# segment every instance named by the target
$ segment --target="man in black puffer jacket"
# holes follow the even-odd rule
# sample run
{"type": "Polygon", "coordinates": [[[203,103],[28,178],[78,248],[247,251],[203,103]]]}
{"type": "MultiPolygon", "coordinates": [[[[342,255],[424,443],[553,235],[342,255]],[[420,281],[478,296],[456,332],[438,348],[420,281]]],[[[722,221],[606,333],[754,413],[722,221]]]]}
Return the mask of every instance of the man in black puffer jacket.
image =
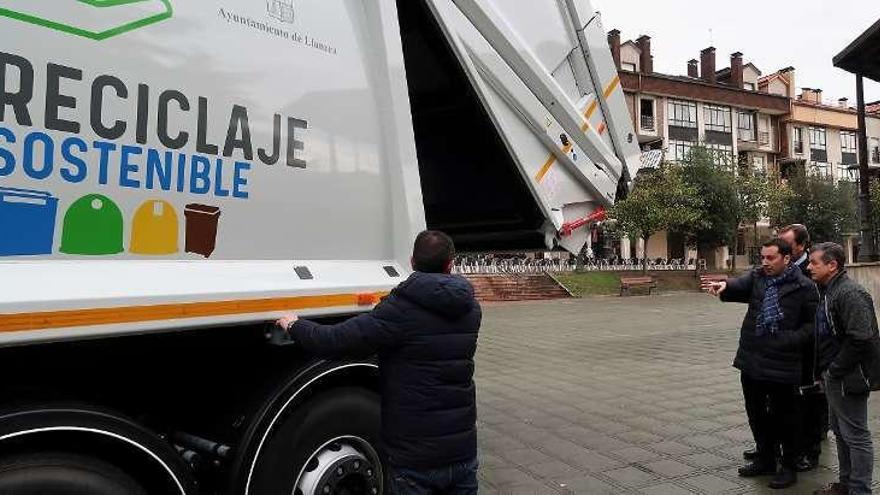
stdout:
{"type": "Polygon", "coordinates": [[[768,485],[772,488],[787,488],[797,482],[796,462],[799,451],[799,413],[796,408],[796,398],[802,379],[803,355],[802,350],[806,342],[812,335],[819,293],[811,280],[807,279],[796,265],[791,264],[791,246],[780,239],[774,239],[764,244],[761,252],[762,266],[736,279],[706,284],[711,294],[719,295],[722,301],[748,303],[748,309],[741,328],[739,346],[733,366],[740,370],[746,410],[757,447],[757,459],[739,470],[739,474],[744,477],[777,474],[768,485]],[[781,466],[777,472],[776,466],[777,450],[781,455],[781,466]]]}
{"type": "Polygon", "coordinates": [[[378,354],[382,403],[382,441],[388,463],[388,491],[393,494],[429,493],[477,494],[477,448],[474,358],[481,319],[481,310],[470,283],[462,277],[450,275],[455,252],[452,240],[440,231],[424,231],[415,240],[412,260],[413,274],[396,288],[371,312],[331,326],[298,319],[294,314],[283,318],[277,323],[288,331],[292,340],[316,356],[332,358],[378,354]]]}

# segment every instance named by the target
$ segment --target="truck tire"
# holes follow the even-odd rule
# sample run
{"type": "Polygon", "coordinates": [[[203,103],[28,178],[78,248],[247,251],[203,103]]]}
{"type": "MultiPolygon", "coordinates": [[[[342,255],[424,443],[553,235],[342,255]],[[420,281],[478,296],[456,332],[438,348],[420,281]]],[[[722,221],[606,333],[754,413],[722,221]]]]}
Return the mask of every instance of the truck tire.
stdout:
{"type": "Polygon", "coordinates": [[[384,471],[377,450],[380,422],[380,402],[377,394],[360,388],[342,388],[323,393],[303,404],[285,417],[280,418],[267,439],[263,453],[257,461],[246,492],[252,495],[334,495],[377,495],[382,493],[384,471]]]}
{"type": "Polygon", "coordinates": [[[57,452],[18,455],[0,459],[0,494],[33,495],[147,495],[147,491],[133,478],[115,466],[95,457],[57,452]]]}

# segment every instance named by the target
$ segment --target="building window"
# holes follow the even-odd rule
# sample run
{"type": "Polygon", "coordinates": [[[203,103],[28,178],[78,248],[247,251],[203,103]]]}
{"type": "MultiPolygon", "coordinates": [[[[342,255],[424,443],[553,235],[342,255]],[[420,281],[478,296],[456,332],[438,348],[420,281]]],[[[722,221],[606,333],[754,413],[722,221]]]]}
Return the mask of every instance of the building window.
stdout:
{"type": "Polygon", "coordinates": [[[734,165],[733,156],[733,149],[732,145],[717,144],[711,143],[705,144],[706,149],[715,154],[716,164],[727,167],[731,167],[734,165]]]}
{"type": "Polygon", "coordinates": [[[746,141],[757,141],[755,119],[755,112],[738,112],[738,132],[739,140],[746,141]]]}
{"type": "Polygon", "coordinates": [[[801,127],[793,127],[793,143],[794,153],[801,154],[804,152],[804,129],[801,127]]]}
{"type": "Polygon", "coordinates": [[[769,118],[767,115],[759,115],[758,126],[758,130],[757,135],[759,144],[762,146],[770,146],[770,130],[771,126],[769,118]]]}
{"type": "Polygon", "coordinates": [[[826,128],[812,127],[809,129],[810,137],[811,161],[825,163],[828,161],[827,156],[827,143],[826,128]]]}
{"type": "Polygon", "coordinates": [[[755,91],[755,84],[750,82],[745,82],[743,83],[744,89],[751,91],[755,91]]]}
{"type": "Polygon", "coordinates": [[[853,170],[851,170],[846,166],[842,164],[839,164],[836,166],[837,178],[840,181],[853,181],[853,170]]]}
{"type": "Polygon", "coordinates": [[[869,150],[871,157],[871,162],[875,164],[880,164],[880,138],[871,138],[871,145],[869,150]]]}
{"type": "Polygon", "coordinates": [[[672,126],[690,128],[697,128],[697,116],[696,103],[676,100],[670,100],[668,103],[669,125],[672,126]]]}
{"type": "Polygon", "coordinates": [[[656,131],[655,122],[654,107],[655,103],[653,99],[643,98],[640,101],[640,126],[642,130],[649,131],[656,131]]]}
{"type": "Polygon", "coordinates": [[[852,131],[840,131],[841,149],[841,163],[845,165],[853,165],[857,163],[856,133],[852,131]]]}
{"type": "Polygon", "coordinates": [[[728,107],[713,105],[704,105],[705,130],[712,131],[731,133],[731,109],[728,107]]]}
{"type": "Polygon", "coordinates": [[[830,177],[830,165],[827,163],[819,162],[815,162],[810,165],[811,172],[815,175],[821,177],[826,177],[824,178],[830,177]]]}
{"type": "Polygon", "coordinates": [[[686,141],[669,140],[667,155],[667,159],[671,161],[675,161],[679,162],[685,160],[689,155],[695,143],[686,141]]]}
{"type": "Polygon", "coordinates": [[[622,70],[624,70],[632,72],[636,72],[636,66],[634,63],[622,62],[621,65],[622,70]]]}
{"type": "Polygon", "coordinates": [[[752,167],[753,171],[763,174],[767,172],[766,164],[766,160],[764,155],[752,155],[751,159],[752,161],[752,167]]]}

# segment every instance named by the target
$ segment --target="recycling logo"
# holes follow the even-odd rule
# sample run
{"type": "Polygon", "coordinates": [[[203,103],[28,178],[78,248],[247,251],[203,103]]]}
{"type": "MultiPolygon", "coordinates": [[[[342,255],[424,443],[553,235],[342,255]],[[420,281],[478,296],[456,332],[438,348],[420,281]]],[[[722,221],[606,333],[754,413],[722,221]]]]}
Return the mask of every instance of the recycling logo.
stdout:
{"type": "Polygon", "coordinates": [[[45,1],[23,0],[0,0],[0,16],[70,34],[96,40],[102,40],[166,20],[173,15],[171,0],[61,0],[45,1]]]}

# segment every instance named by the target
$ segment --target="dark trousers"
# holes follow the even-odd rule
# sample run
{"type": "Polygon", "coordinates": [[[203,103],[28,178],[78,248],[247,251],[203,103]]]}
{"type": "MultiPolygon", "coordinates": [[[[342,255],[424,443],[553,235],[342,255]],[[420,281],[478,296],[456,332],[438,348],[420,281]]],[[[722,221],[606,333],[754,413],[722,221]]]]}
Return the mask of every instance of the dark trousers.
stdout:
{"type": "Polygon", "coordinates": [[[475,457],[473,460],[439,468],[421,469],[414,469],[389,466],[387,494],[395,495],[476,495],[478,491],[478,482],[477,478],[478,462],[475,457]]]}
{"type": "Polygon", "coordinates": [[[797,386],[788,385],[754,379],[742,373],[741,378],[744,399],[750,427],[755,440],[760,462],[770,465],[775,465],[778,452],[785,468],[794,468],[798,457],[801,418],[797,405],[797,386]]]}
{"type": "Polygon", "coordinates": [[[801,412],[802,424],[802,437],[803,442],[800,449],[802,454],[811,458],[818,458],[821,453],[821,447],[822,441],[828,430],[829,426],[829,406],[824,392],[812,393],[799,397],[799,408],[801,412]]]}

